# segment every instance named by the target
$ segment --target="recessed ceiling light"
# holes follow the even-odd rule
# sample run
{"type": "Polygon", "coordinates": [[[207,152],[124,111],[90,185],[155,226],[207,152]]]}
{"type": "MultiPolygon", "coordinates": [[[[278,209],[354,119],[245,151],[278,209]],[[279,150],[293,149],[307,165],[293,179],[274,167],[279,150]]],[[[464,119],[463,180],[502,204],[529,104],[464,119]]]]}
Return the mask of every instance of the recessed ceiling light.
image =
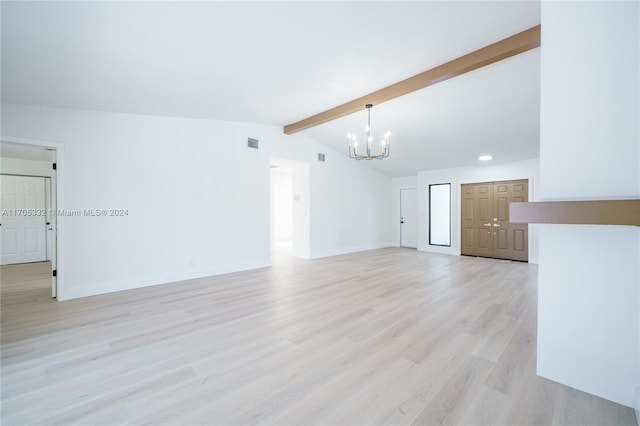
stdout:
{"type": "Polygon", "coordinates": [[[490,155],[483,155],[477,158],[481,161],[488,161],[492,160],[493,157],[490,155]]]}

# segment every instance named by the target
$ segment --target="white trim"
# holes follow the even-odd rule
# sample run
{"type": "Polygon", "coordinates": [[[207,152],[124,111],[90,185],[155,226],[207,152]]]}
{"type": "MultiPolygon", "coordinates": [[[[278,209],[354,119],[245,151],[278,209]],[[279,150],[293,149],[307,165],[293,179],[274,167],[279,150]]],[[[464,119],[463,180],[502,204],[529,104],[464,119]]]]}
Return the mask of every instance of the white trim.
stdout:
{"type": "Polygon", "coordinates": [[[430,185],[447,183],[450,184],[450,197],[451,209],[450,213],[451,219],[450,228],[450,246],[429,245],[428,230],[424,245],[419,243],[418,251],[457,256],[461,256],[461,235],[459,227],[461,220],[460,195],[461,183],[455,180],[447,178],[443,180],[426,183],[426,194],[424,194],[426,202],[426,213],[425,215],[427,227],[430,219],[428,214],[429,210],[429,198],[428,189],[430,185]],[[454,219],[457,224],[454,231],[454,219]],[[456,203],[453,202],[455,196],[456,203]],[[453,244],[455,238],[456,245],[453,244]]]}
{"type": "Polygon", "coordinates": [[[138,277],[95,284],[87,286],[70,287],[65,289],[64,296],[58,295],[58,300],[67,300],[135,289],[165,284],[171,284],[187,280],[203,278],[230,273],[239,272],[263,268],[271,266],[271,259],[264,259],[260,261],[248,262],[211,268],[195,269],[187,272],[138,277]]]}
{"type": "Polygon", "coordinates": [[[462,251],[451,246],[441,246],[431,245],[427,244],[423,246],[418,248],[419,251],[434,253],[441,254],[460,256],[462,251]]]}
{"type": "MultiPolygon", "coordinates": [[[[38,146],[56,149],[56,162],[57,166],[56,173],[56,208],[59,210],[64,209],[64,144],[57,142],[22,138],[5,135],[0,135],[0,140],[4,142],[38,146]]],[[[58,300],[62,300],[66,299],[65,277],[66,262],[65,251],[65,228],[64,217],[61,216],[57,218],[57,238],[56,242],[57,274],[57,292],[58,300]]]]}
{"type": "Polygon", "coordinates": [[[390,247],[395,247],[390,241],[386,243],[374,244],[332,249],[312,252],[311,259],[316,259],[358,252],[378,249],[390,247]]]}

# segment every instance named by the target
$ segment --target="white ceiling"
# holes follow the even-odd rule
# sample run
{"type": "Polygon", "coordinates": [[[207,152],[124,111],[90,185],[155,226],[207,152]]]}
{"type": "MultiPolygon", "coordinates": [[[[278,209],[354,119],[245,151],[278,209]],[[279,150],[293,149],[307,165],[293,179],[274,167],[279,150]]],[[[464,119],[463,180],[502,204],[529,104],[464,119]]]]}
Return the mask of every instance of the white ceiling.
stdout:
{"type": "MultiPolygon", "coordinates": [[[[540,23],[540,2],[167,2],[2,2],[2,102],[145,114],[204,118],[286,125],[418,73],[540,23]]],[[[539,48],[378,106],[372,109],[373,133],[392,130],[391,157],[370,164],[393,177],[414,174],[419,170],[475,165],[479,154],[491,153],[497,162],[538,157],[539,132],[539,48]]],[[[364,111],[302,132],[346,154],[346,132],[363,130],[367,116],[364,111]]]]}

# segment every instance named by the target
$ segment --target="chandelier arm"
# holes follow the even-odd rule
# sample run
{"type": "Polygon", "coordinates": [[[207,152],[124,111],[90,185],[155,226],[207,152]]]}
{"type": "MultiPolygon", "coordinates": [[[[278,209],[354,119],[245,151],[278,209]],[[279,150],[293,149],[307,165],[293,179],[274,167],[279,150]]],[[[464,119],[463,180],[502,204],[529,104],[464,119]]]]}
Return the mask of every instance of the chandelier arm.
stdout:
{"type": "Polygon", "coordinates": [[[364,106],[367,108],[367,126],[365,130],[366,145],[365,147],[366,155],[360,155],[357,151],[357,143],[355,135],[350,133],[347,135],[349,158],[357,160],[372,160],[374,159],[381,160],[389,156],[390,148],[389,150],[390,142],[390,134],[388,131],[384,136],[381,146],[381,151],[379,155],[372,155],[372,143],[373,139],[371,136],[371,112],[372,104],[368,104],[364,106]]]}

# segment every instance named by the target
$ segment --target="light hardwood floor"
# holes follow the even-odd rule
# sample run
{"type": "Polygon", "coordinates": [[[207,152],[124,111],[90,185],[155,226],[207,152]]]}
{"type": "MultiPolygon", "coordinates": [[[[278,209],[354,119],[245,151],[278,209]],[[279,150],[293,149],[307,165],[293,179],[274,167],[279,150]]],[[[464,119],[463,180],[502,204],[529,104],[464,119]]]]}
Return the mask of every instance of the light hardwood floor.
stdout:
{"type": "Polygon", "coordinates": [[[50,300],[48,263],[2,267],[1,413],[2,424],[336,424],[423,424],[636,425],[631,409],[535,376],[537,266],[524,263],[430,254],[404,249],[383,249],[312,261],[281,258],[270,268],[62,302],[50,300]]]}

